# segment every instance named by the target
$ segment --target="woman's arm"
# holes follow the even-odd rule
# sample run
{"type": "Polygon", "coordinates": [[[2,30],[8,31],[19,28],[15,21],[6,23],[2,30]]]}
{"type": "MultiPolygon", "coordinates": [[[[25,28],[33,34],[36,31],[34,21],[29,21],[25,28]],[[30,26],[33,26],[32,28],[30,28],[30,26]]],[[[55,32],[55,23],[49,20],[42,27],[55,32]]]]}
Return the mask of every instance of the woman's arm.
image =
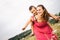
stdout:
{"type": "Polygon", "coordinates": [[[59,19],[60,16],[56,16],[52,14],[49,13],[49,16],[56,20],[60,20],[59,19]]]}
{"type": "Polygon", "coordinates": [[[50,25],[51,28],[51,26],[50,22],[46,22],[50,25]]]}
{"type": "Polygon", "coordinates": [[[25,30],[28,25],[32,22],[31,17],[26,23],[22,29],[23,30],[25,30]]]}

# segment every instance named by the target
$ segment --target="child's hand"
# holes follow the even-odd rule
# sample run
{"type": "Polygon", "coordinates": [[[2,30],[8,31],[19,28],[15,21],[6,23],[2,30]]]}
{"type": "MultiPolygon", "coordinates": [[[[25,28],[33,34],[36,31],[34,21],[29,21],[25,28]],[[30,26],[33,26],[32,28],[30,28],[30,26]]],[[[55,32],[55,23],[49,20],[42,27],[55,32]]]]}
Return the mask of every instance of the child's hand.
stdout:
{"type": "Polygon", "coordinates": [[[24,28],[21,29],[24,30],[25,30],[25,26],[24,28]]]}

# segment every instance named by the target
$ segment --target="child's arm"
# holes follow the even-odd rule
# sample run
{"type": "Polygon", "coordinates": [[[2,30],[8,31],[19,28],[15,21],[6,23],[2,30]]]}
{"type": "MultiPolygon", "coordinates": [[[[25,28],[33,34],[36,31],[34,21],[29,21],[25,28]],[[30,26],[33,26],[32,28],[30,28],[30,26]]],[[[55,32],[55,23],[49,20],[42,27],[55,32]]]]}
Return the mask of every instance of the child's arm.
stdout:
{"type": "Polygon", "coordinates": [[[28,25],[32,22],[31,17],[26,23],[22,29],[23,30],[25,30],[28,25]]]}
{"type": "Polygon", "coordinates": [[[33,22],[31,22],[31,29],[33,35],[33,22]]]}
{"type": "Polygon", "coordinates": [[[33,21],[31,24],[31,29],[32,33],[31,33],[30,37],[34,36],[33,29],[33,21]]]}

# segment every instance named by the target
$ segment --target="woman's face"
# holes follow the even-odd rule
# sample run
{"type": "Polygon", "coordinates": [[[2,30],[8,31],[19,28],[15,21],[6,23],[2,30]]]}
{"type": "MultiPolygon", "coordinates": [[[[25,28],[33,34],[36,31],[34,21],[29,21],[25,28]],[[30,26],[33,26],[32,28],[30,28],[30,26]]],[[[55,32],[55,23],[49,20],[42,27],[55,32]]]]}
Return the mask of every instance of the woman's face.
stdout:
{"type": "Polygon", "coordinates": [[[37,11],[36,8],[32,7],[31,12],[32,13],[34,14],[32,15],[36,15],[37,11]]]}
{"type": "Polygon", "coordinates": [[[39,14],[43,14],[44,11],[41,6],[39,7],[37,7],[37,13],[39,14]]]}

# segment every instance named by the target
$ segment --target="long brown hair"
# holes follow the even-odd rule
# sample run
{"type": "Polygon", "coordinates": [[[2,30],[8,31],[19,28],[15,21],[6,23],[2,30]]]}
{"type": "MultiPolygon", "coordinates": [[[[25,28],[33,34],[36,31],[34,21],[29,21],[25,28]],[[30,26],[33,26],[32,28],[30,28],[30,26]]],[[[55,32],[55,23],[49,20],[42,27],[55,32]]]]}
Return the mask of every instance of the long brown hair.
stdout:
{"type": "Polygon", "coordinates": [[[42,7],[42,8],[44,11],[42,15],[42,16],[47,22],[49,19],[49,14],[45,7],[43,5],[39,5],[36,7],[42,7]]]}

